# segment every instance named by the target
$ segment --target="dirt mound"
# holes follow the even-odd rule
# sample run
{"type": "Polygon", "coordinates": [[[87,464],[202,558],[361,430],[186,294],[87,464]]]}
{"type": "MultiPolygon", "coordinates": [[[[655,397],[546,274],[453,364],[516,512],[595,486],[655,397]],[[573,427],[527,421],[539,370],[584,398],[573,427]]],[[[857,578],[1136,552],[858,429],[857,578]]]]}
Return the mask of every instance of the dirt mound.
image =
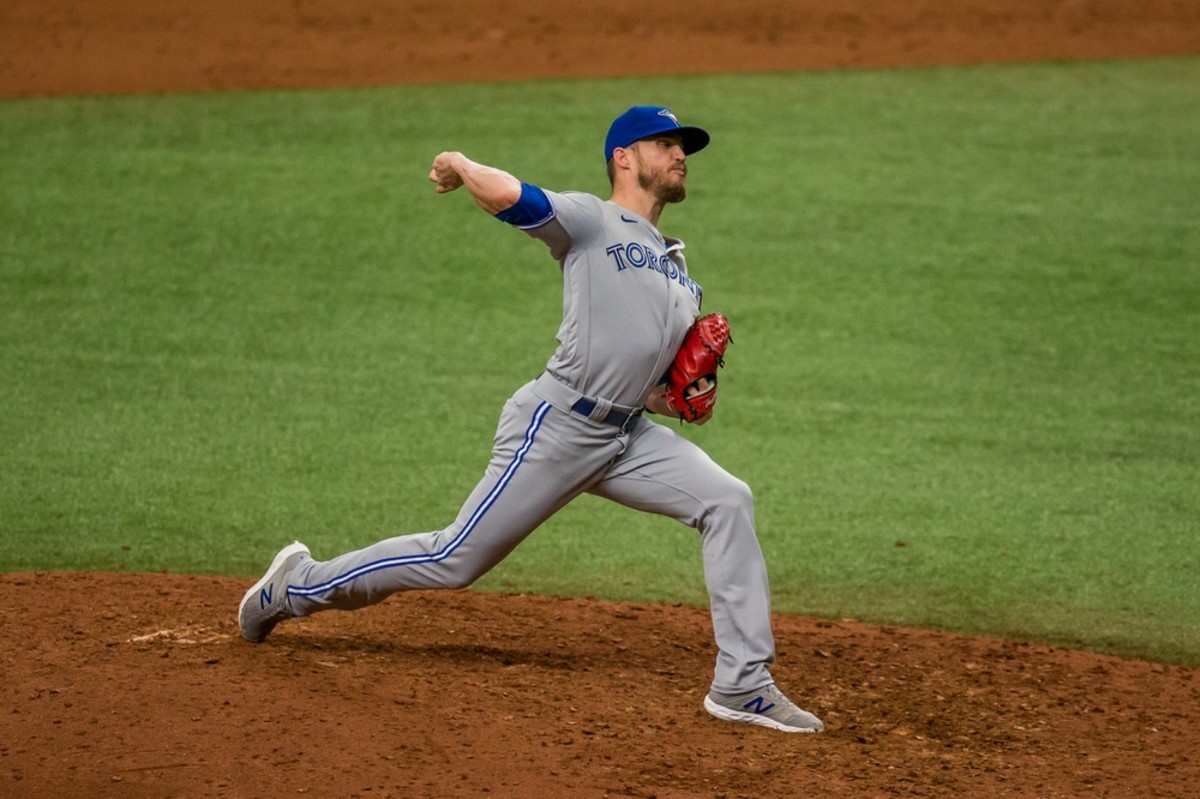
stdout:
{"type": "Polygon", "coordinates": [[[18,797],[251,797],[303,795],[350,797],[713,797],[790,798],[819,787],[820,796],[1193,796],[1200,779],[1200,681],[1193,670],[1001,641],[788,617],[775,619],[780,656],[775,675],[790,694],[828,721],[824,735],[789,735],[712,720],[700,707],[715,655],[707,613],[701,609],[469,592],[414,592],[357,613],[333,613],[285,623],[261,646],[240,640],[234,616],[247,581],[162,575],[41,573],[0,575],[3,685],[8,701],[0,709],[0,780],[4,795],[18,797]]]}

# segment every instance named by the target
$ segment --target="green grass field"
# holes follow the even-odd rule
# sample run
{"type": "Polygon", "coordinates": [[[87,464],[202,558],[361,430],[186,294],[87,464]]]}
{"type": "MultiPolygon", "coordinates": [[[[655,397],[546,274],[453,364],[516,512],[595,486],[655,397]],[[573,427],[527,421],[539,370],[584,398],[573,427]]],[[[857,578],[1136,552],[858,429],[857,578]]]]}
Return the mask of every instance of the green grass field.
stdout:
{"type": "MultiPolygon", "coordinates": [[[[686,432],[753,487],[778,610],[1018,637],[1197,665],[1200,649],[1200,58],[1127,62],[81,99],[0,102],[0,570],[121,569],[257,576],[278,547],[299,536],[322,558],[388,535],[443,527],[482,472],[501,401],[546,363],[560,314],[560,280],[543,246],[482,215],[464,194],[438,198],[424,177],[436,152],[455,148],[547,187],[605,192],[601,147],[609,120],[631,103],[663,101],[713,134],[715,144],[691,160],[690,200],[665,214],[662,227],[688,241],[689,262],[711,309],[730,315],[735,335],[716,423],[686,432]]],[[[553,519],[479,584],[481,588],[703,604],[699,549],[690,530],[586,497],[553,519]]]]}

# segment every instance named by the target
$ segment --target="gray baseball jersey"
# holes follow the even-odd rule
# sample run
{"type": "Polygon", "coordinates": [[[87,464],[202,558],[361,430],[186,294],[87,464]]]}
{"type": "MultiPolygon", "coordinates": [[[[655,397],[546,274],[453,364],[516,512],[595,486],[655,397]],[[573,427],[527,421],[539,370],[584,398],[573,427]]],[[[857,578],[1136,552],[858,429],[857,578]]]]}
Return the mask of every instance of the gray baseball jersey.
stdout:
{"type": "Polygon", "coordinates": [[[674,518],[699,531],[718,655],[712,688],[725,694],[753,690],[772,682],[768,669],[774,655],[767,573],[755,531],[752,494],[745,483],[726,472],[698,447],[669,427],[639,415],[650,393],[659,382],[699,310],[702,288],[688,276],[681,241],[663,237],[651,222],[618,205],[587,194],[545,192],[551,204],[548,216],[521,227],[546,244],[562,268],[563,314],[556,350],[542,375],[522,387],[504,404],[488,468],[451,525],[442,530],[395,537],[327,561],[307,560],[292,572],[287,590],[291,613],[301,616],[329,608],[350,609],[368,605],[402,590],[466,587],[495,565],[546,519],[578,495],[587,491],[633,508],[674,518]]]}
{"type": "Polygon", "coordinates": [[[546,243],[563,270],[564,313],[558,336],[559,347],[546,368],[549,374],[586,395],[606,398],[619,405],[640,408],[666,371],[687,330],[700,311],[701,287],[688,276],[682,242],[666,238],[642,216],[588,194],[546,192],[555,212],[550,221],[529,228],[527,232],[546,243]]]}

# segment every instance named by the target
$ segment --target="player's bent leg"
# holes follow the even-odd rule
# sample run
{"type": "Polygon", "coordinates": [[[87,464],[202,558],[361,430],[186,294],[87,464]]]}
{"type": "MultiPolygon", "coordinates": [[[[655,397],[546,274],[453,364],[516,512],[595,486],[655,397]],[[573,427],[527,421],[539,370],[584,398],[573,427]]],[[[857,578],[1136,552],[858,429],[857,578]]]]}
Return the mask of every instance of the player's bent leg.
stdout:
{"type": "Polygon", "coordinates": [[[755,532],[753,495],[748,485],[725,471],[699,448],[663,425],[647,424],[631,440],[628,448],[592,492],[634,508],[671,517],[698,530],[700,534],[715,637],[719,650],[712,687],[704,702],[705,710],[717,718],[789,732],[822,732],[823,724],[817,717],[797,707],[776,686],[768,668],[774,659],[774,641],[770,625],[770,594],[765,563],[755,532]]]}
{"type": "Polygon", "coordinates": [[[768,669],[774,658],[774,641],[770,625],[770,599],[766,568],[755,532],[753,498],[749,486],[720,467],[698,447],[662,424],[643,424],[631,439],[625,453],[614,463],[606,477],[590,491],[633,508],[673,518],[699,531],[716,643],[719,651],[713,688],[731,693],[756,689],[773,682],[768,669]]]}

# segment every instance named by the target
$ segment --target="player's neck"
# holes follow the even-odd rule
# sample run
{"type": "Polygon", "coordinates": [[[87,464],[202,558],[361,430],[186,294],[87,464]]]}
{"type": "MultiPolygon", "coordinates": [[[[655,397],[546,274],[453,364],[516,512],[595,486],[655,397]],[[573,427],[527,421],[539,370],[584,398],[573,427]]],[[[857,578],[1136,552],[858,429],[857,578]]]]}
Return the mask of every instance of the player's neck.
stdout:
{"type": "Polygon", "coordinates": [[[612,202],[642,216],[657,228],[665,203],[653,195],[637,187],[632,189],[626,187],[616,186],[611,197],[612,202]]]}

